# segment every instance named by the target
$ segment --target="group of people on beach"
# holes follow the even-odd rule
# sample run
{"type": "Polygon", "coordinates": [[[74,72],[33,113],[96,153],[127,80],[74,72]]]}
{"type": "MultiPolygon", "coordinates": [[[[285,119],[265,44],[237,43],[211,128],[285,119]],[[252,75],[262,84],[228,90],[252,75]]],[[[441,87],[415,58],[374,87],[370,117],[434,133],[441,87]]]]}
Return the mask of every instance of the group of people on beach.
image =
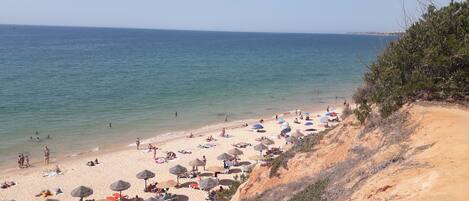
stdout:
{"type": "MultiPolygon", "coordinates": [[[[22,153],[20,153],[18,154],[17,163],[19,168],[26,168],[31,167],[30,162],[30,156],[26,154],[22,153]]],[[[49,146],[44,146],[43,150],[44,162],[45,165],[48,165],[50,161],[50,151],[48,147],[49,146]]],[[[37,131],[35,131],[35,133],[36,137],[30,136],[30,140],[34,140],[34,139],[38,142],[40,142],[39,132],[37,131]]],[[[51,135],[47,135],[46,139],[51,139],[51,135]]]]}
{"type": "Polygon", "coordinates": [[[21,168],[26,168],[30,167],[29,159],[29,155],[26,155],[22,153],[21,152],[18,156],[18,161],[17,159],[18,167],[21,168]]]}

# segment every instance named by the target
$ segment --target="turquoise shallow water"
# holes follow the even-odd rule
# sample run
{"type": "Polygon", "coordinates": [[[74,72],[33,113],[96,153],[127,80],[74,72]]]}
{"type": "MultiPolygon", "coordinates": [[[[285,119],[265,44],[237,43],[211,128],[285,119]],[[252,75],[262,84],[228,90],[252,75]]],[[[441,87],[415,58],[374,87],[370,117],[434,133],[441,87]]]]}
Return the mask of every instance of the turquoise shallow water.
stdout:
{"type": "Polygon", "coordinates": [[[393,37],[325,34],[288,34],[182,31],[127,29],[17,26],[0,25],[0,164],[15,163],[14,158],[20,152],[38,153],[42,145],[48,144],[54,152],[70,152],[93,148],[99,145],[134,140],[136,136],[147,137],[160,133],[197,127],[222,121],[227,113],[230,120],[254,117],[335,100],[335,96],[348,97],[359,84],[366,67],[393,37]],[[36,130],[41,138],[51,134],[52,139],[36,143],[29,140],[36,130]],[[173,119],[175,110],[179,113],[178,120],[173,119]],[[113,125],[112,129],[107,128],[110,121],[113,125]]]}

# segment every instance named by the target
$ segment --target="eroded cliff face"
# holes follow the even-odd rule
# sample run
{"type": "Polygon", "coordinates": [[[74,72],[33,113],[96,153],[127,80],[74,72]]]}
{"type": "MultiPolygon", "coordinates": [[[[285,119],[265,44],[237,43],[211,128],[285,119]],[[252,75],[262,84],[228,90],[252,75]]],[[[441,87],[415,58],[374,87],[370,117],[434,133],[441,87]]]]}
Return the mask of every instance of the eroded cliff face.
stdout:
{"type": "Polygon", "coordinates": [[[241,186],[232,200],[289,200],[297,193],[317,181],[327,179],[328,183],[321,197],[327,200],[467,200],[469,196],[469,134],[469,108],[460,106],[424,103],[407,106],[385,120],[375,118],[364,125],[360,125],[353,116],[348,117],[338,126],[328,132],[315,147],[312,151],[298,153],[288,161],[287,168],[280,168],[277,176],[269,177],[270,167],[262,167],[258,165],[252,172],[248,181],[241,186]]]}

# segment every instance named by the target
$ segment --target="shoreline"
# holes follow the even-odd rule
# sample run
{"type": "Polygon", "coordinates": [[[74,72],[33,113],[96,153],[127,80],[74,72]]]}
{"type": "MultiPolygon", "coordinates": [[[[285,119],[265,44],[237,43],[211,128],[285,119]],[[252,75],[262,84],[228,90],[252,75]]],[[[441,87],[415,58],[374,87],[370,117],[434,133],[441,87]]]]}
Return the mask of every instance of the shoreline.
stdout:
{"type": "MultiPolygon", "coordinates": [[[[88,198],[101,199],[112,194],[108,184],[121,179],[131,183],[131,188],[124,193],[132,197],[136,195],[140,197],[147,198],[155,194],[142,192],[143,182],[135,177],[135,174],[145,169],[155,172],[157,176],[149,181],[159,181],[174,180],[175,176],[168,172],[169,168],[177,164],[190,168],[189,161],[206,156],[207,160],[207,167],[220,166],[221,161],[217,160],[217,156],[233,148],[233,144],[244,142],[254,145],[259,143],[256,139],[262,136],[272,140],[276,143],[270,146],[285,150],[285,139],[276,137],[280,132],[282,126],[275,121],[274,114],[259,117],[205,126],[192,130],[196,137],[187,140],[186,135],[187,130],[169,138],[164,138],[157,142],[157,156],[164,156],[169,151],[177,153],[177,158],[161,164],[156,163],[152,154],[142,149],[136,150],[132,143],[127,142],[110,149],[103,149],[96,152],[87,152],[74,157],[62,158],[51,160],[51,165],[39,165],[29,168],[22,169],[14,168],[9,171],[0,172],[0,182],[13,181],[18,184],[6,189],[0,189],[0,197],[7,199],[14,199],[18,201],[37,201],[45,199],[33,196],[45,189],[52,190],[58,188],[62,189],[63,193],[55,195],[49,198],[60,200],[71,200],[70,191],[80,185],[91,187],[95,193],[88,198]],[[204,138],[210,134],[217,139],[214,147],[202,149],[198,145],[207,143],[204,138]],[[264,126],[266,133],[254,132],[251,128],[253,122],[257,122],[260,119],[264,119],[264,126]],[[64,174],[43,177],[44,170],[53,169],[57,164],[64,174]],[[99,158],[100,164],[93,167],[86,166],[86,162],[99,158]],[[230,137],[220,137],[219,133],[223,127],[228,127],[227,133],[230,137]],[[192,154],[180,154],[177,150],[190,150],[192,154]],[[250,127],[242,127],[240,122],[247,122],[250,127]]],[[[310,127],[303,124],[303,119],[300,124],[294,124],[295,110],[291,110],[279,113],[279,117],[283,117],[290,125],[293,131],[297,129],[304,131],[308,128],[316,128],[318,132],[325,129],[319,122],[317,115],[323,116],[326,108],[321,105],[317,105],[299,109],[304,112],[310,112],[314,126],[310,127]]],[[[205,200],[207,192],[186,187],[170,189],[171,193],[188,197],[192,200],[205,200]]],[[[243,163],[255,164],[258,162],[248,159],[252,156],[258,156],[259,152],[249,146],[241,150],[245,153],[239,157],[243,163]]],[[[218,175],[222,181],[233,180],[234,175],[240,176],[241,172],[218,175]]],[[[328,104],[335,111],[341,113],[343,104],[328,104]]],[[[191,179],[180,179],[182,184],[194,182],[195,178],[191,179]]],[[[145,138],[142,142],[155,142],[150,138],[145,138]]],[[[146,148],[146,144],[141,143],[142,148],[146,148]]],[[[200,171],[206,174],[213,174],[206,171],[200,171]]],[[[231,169],[240,171],[239,168],[231,169]]],[[[229,185],[219,184],[225,187],[229,185]]]]}
{"type": "MultiPolygon", "coordinates": [[[[263,119],[267,122],[273,120],[271,119],[275,114],[284,115],[295,111],[290,109],[289,111],[277,112],[273,111],[273,113],[269,115],[267,114],[259,116],[256,118],[250,118],[210,124],[191,129],[178,130],[162,133],[156,133],[149,137],[141,139],[141,145],[147,145],[150,143],[154,146],[160,146],[172,141],[183,139],[192,132],[196,137],[205,136],[210,133],[220,131],[222,128],[231,129],[241,128],[241,124],[246,123],[250,125],[260,119],[263,119]]],[[[91,149],[85,149],[78,152],[51,155],[51,164],[58,164],[81,159],[93,156],[97,156],[129,150],[135,147],[135,142],[120,142],[118,143],[114,143],[99,145],[95,148],[91,149]]],[[[51,165],[44,165],[42,160],[37,161],[33,160],[29,168],[18,168],[16,163],[11,162],[4,165],[0,165],[0,179],[5,174],[9,174],[17,172],[25,172],[30,169],[41,168],[51,165]]],[[[316,103],[317,105],[302,109],[302,111],[311,111],[315,112],[328,105],[334,108],[341,108],[342,104],[329,102],[322,103],[316,103]]],[[[345,97],[339,97],[339,99],[345,97]]]]}

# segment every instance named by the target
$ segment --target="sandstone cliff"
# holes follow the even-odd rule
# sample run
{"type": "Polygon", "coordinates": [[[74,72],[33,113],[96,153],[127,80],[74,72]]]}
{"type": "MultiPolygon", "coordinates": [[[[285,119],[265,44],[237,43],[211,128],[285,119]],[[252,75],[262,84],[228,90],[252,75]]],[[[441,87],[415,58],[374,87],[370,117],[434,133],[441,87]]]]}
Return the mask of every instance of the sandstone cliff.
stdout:
{"type": "Polygon", "coordinates": [[[383,120],[377,117],[371,118],[363,125],[359,124],[353,115],[348,117],[339,125],[318,138],[318,142],[312,150],[295,152],[294,156],[286,161],[286,166],[280,168],[273,177],[269,166],[256,166],[247,182],[242,185],[232,200],[236,201],[247,200],[290,200],[296,194],[303,194],[293,200],[444,200],[469,200],[469,108],[461,106],[427,103],[417,103],[403,108],[388,118],[383,120]],[[310,190],[304,192],[305,187],[310,190]]]}

